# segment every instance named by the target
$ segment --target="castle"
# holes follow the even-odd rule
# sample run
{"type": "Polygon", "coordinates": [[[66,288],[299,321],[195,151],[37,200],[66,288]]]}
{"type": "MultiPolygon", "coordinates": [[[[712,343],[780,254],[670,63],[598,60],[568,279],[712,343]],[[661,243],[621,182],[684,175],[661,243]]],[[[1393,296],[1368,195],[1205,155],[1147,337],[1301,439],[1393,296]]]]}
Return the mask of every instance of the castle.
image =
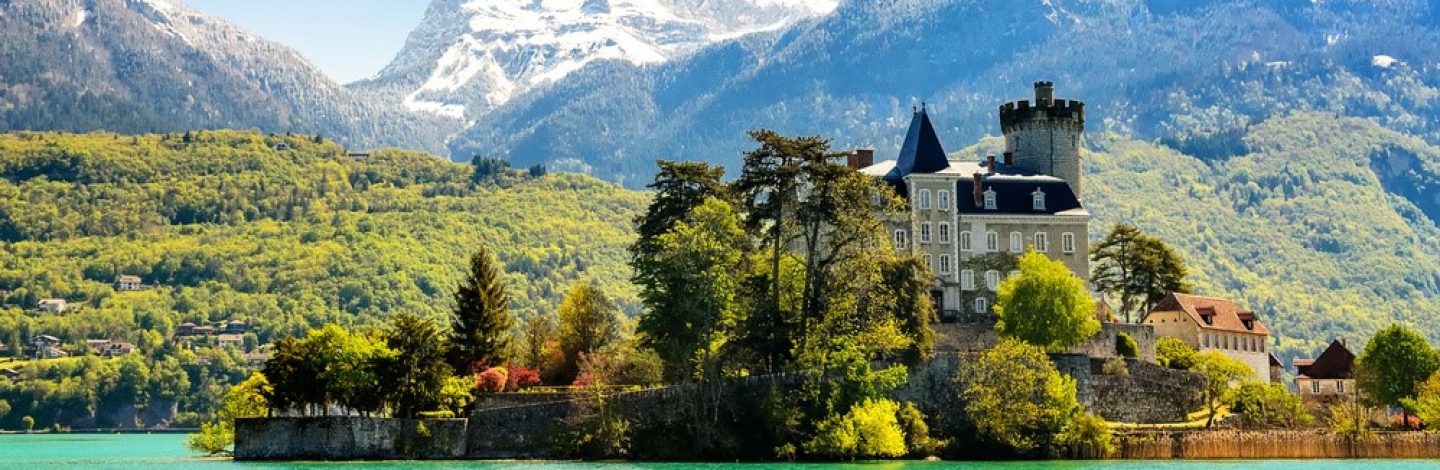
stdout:
{"type": "Polygon", "coordinates": [[[897,159],[872,164],[873,152],[859,151],[851,159],[851,165],[867,175],[882,179],[908,203],[907,213],[887,218],[895,249],[921,255],[937,279],[932,294],[942,322],[957,322],[990,317],[1000,280],[1016,271],[1016,256],[1030,248],[1065,263],[1079,277],[1089,279],[1088,226],[1091,216],[1083,207],[1080,156],[1084,126],[1084,102],[1054,98],[1052,82],[1037,82],[1034,86],[1034,101],[1022,100],[999,106],[999,118],[1005,143],[1003,157],[990,156],[982,161],[953,161],[946,155],[924,106],[916,110],[897,159]]]}

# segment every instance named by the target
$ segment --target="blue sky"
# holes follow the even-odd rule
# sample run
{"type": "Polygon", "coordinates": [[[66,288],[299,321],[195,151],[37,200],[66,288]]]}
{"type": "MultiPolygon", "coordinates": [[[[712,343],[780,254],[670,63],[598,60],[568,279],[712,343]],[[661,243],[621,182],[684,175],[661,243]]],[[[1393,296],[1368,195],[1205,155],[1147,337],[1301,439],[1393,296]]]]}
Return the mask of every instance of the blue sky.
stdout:
{"type": "Polygon", "coordinates": [[[194,8],[225,19],[261,36],[295,48],[337,82],[346,83],[368,77],[383,68],[402,47],[408,34],[419,22],[430,0],[183,0],[194,8]]]}

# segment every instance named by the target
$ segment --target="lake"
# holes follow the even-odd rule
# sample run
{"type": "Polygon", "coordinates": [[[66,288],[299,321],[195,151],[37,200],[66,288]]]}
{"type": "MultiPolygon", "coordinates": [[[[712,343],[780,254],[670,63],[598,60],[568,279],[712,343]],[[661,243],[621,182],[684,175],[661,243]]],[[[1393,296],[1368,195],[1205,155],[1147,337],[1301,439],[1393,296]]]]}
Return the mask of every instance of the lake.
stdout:
{"type": "Polygon", "coordinates": [[[888,462],[845,464],[748,464],[742,465],[708,464],[528,462],[392,462],[358,463],[242,463],[224,459],[199,458],[190,454],[183,446],[184,435],[160,434],[156,435],[0,435],[0,469],[48,470],[55,469],[134,470],[151,469],[177,470],[194,468],[220,470],[228,469],[277,470],[308,469],[344,470],[383,469],[391,470],[410,469],[438,470],[461,469],[575,470],[602,467],[617,470],[705,470],[741,466],[748,470],[909,470],[1045,470],[1144,469],[1178,470],[1226,469],[1406,470],[1440,468],[1440,462],[1412,460],[1378,461],[1374,460],[1165,462],[1145,461],[1049,462],[979,463],[971,462],[888,462]]]}

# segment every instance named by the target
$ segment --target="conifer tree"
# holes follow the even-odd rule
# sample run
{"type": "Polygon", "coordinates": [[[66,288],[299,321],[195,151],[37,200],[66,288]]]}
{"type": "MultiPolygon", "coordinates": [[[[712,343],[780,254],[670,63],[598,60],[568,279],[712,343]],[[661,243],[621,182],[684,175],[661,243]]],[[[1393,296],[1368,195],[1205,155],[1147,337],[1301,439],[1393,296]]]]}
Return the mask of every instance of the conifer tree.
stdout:
{"type": "Polygon", "coordinates": [[[456,305],[451,324],[450,345],[450,361],[455,370],[461,372],[470,371],[475,364],[490,365],[504,364],[508,359],[510,334],[514,321],[508,309],[508,301],[501,273],[488,251],[483,248],[471,256],[467,278],[458,288],[454,296],[456,305]]]}

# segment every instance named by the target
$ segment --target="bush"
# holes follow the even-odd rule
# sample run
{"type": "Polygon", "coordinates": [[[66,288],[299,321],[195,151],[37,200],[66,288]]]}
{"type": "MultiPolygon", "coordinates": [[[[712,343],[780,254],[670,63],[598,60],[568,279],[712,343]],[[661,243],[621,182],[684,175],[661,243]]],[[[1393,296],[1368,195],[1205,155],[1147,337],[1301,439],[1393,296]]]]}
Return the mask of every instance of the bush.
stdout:
{"type": "Polygon", "coordinates": [[[1102,366],[1102,374],[1128,378],[1130,374],[1125,359],[1120,357],[1113,357],[1106,360],[1102,366]]]}
{"type": "Polygon", "coordinates": [[[929,427],[922,412],[912,403],[907,402],[901,406],[897,418],[906,440],[906,445],[912,456],[927,457],[936,453],[944,446],[944,442],[931,437],[929,427]]]}
{"type": "Polygon", "coordinates": [[[1043,349],[1011,338],[1003,338],[995,348],[980,353],[970,360],[962,362],[957,378],[962,387],[958,398],[963,405],[959,418],[970,421],[984,439],[1021,455],[1029,455],[1048,448],[1047,444],[1059,433],[1074,414],[1083,411],[1078,401],[1075,381],[1057,371],[1043,349]]]}
{"type": "Polygon", "coordinates": [[[540,375],[538,370],[516,366],[511,368],[505,390],[513,392],[522,390],[537,385],[541,383],[540,375]]]}
{"type": "Polygon", "coordinates": [[[226,422],[219,422],[215,423],[203,423],[199,433],[188,436],[185,445],[192,451],[210,456],[227,454],[234,441],[234,433],[233,424],[226,422]]]}
{"type": "Polygon", "coordinates": [[[1336,434],[1353,439],[1366,439],[1374,435],[1370,428],[1368,415],[1370,410],[1356,401],[1349,402],[1332,404],[1327,409],[1329,416],[1326,423],[1330,430],[1336,434]]]}
{"type": "Polygon", "coordinates": [[[1112,433],[1101,417],[1089,413],[1076,413],[1067,423],[1054,440],[1062,457],[1102,457],[1115,449],[1112,441],[1112,433]]]}
{"type": "Polygon", "coordinates": [[[1241,415],[1247,427],[1294,428],[1310,424],[1314,419],[1307,411],[1299,397],[1291,393],[1283,384],[1269,384],[1251,381],[1245,383],[1232,391],[1228,401],[1231,411],[1241,415]]]}
{"type": "Polygon", "coordinates": [[[488,393],[499,393],[505,391],[508,380],[508,371],[502,367],[491,367],[477,375],[475,387],[478,391],[488,393]]]}
{"type": "Polygon", "coordinates": [[[1116,339],[1116,352],[1118,356],[1129,358],[1137,358],[1140,354],[1140,349],[1137,341],[1130,335],[1124,332],[1118,332],[1116,339]]]}
{"type": "Polygon", "coordinates": [[[1171,337],[1162,337],[1156,343],[1156,349],[1157,361],[1161,366],[1181,370],[1188,370],[1193,367],[1197,351],[1179,339],[1171,337]]]}
{"type": "Polygon", "coordinates": [[[818,424],[816,436],[806,443],[804,447],[807,453],[816,456],[847,458],[891,458],[903,456],[906,452],[905,439],[897,419],[900,408],[895,402],[883,399],[864,401],[854,407],[844,416],[834,416],[818,424]]]}

